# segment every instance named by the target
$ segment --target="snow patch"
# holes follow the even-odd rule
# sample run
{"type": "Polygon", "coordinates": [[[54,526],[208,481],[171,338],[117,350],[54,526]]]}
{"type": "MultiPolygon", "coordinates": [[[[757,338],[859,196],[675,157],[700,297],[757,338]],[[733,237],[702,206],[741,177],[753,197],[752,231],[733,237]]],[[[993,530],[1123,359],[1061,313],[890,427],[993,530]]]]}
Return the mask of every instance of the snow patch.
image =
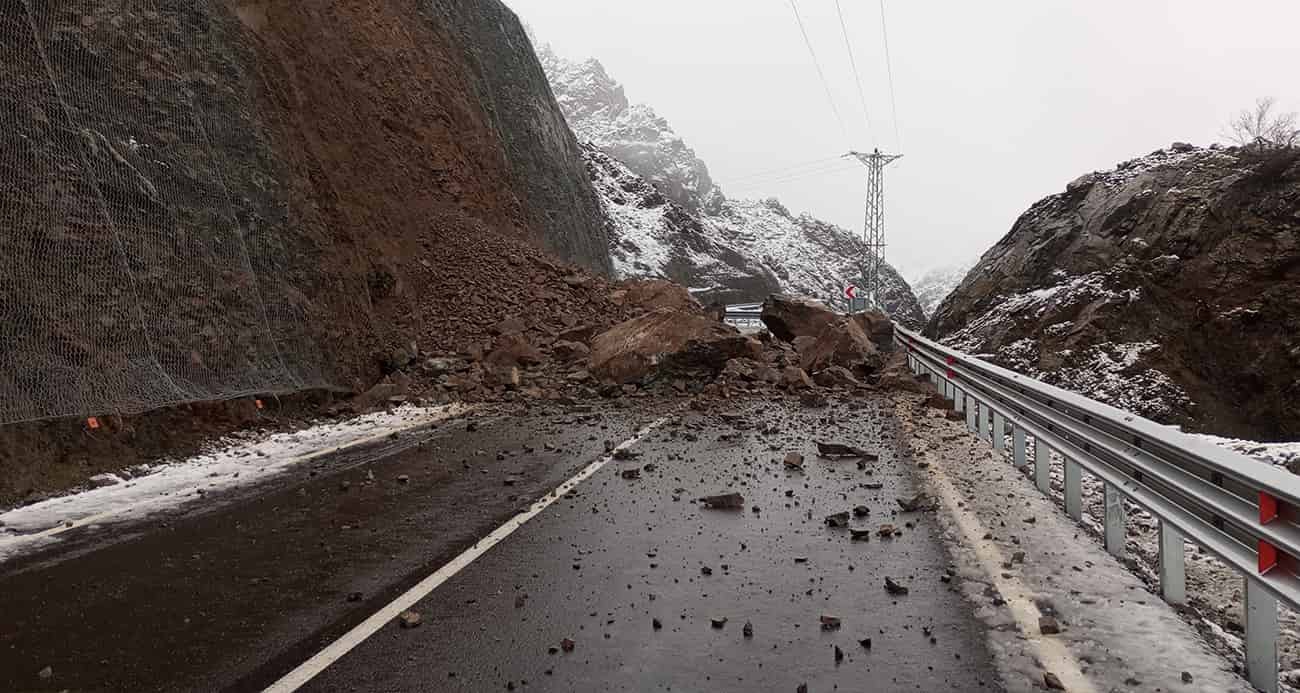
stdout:
{"type": "Polygon", "coordinates": [[[264,482],[298,463],[345,448],[386,437],[392,433],[449,418],[466,410],[460,405],[427,408],[408,405],[387,412],[373,413],[345,421],[320,424],[298,431],[269,434],[262,432],[232,435],[213,445],[210,451],[180,462],[164,460],[132,469],[129,478],[119,478],[116,484],[103,479],[97,488],[50,499],[0,514],[0,562],[56,540],[59,533],[75,527],[93,527],[132,521],[200,499],[205,493],[228,490],[264,482]]]}

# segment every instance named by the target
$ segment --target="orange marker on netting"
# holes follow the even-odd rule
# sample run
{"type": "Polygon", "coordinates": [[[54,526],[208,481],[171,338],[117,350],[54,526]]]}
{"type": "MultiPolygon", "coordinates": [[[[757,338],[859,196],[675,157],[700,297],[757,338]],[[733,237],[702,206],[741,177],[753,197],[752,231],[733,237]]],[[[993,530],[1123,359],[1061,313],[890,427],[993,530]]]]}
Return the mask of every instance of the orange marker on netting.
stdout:
{"type": "Polygon", "coordinates": [[[89,428],[93,430],[100,428],[100,424],[97,417],[89,417],[87,420],[87,424],[89,428]]]}
{"type": "Polygon", "coordinates": [[[260,410],[264,408],[263,400],[259,399],[255,399],[255,404],[256,408],[260,410]]]}

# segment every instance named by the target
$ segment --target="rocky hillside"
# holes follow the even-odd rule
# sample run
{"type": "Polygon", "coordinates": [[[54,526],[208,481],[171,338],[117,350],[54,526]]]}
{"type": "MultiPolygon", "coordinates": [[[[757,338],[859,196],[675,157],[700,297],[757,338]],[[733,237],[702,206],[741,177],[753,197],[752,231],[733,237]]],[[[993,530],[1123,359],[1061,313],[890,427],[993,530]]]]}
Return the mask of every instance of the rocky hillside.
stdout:
{"type": "Polygon", "coordinates": [[[1029,208],[936,311],[927,331],[964,350],[989,354],[998,362],[1150,417],[1215,433],[1259,440],[1294,439],[1300,435],[1300,278],[1300,150],[1264,154],[1239,149],[1176,144],[1105,171],[1086,175],[1029,208]]]}
{"type": "MultiPolygon", "coordinates": [[[[731,200],[713,183],[706,166],[661,117],[645,105],[630,105],[623,89],[595,59],[577,64],[559,57],[547,46],[538,53],[561,108],[579,138],[589,143],[586,152],[589,173],[613,223],[610,242],[615,273],[624,277],[664,277],[701,291],[703,299],[730,302],[756,301],[777,290],[836,301],[846,283],[861,283],[857,263],[867,250],[855,234],[805,214],[794,216],[777,200],[731,200]]],[[[925,315],[906,281],[891,267],[886,267],[885,305],[904,324],[920,326],[925,315]]]]}
{"type": "Polygon", "coordinates": [[[937,268],[930,271],[914,282],[913,287],[916,296],[927,317],[932,316],[942,302],[962,281],[971,268],[973,263],[968,263],[937,268]]]}
{"type": "Polygon", "coordinates": [[[0,11],[0,41],[15,48],[0,68],[0,102],[7,104],[0,183],[0,399],[0,422],[104,412],[136,412],[175,403],[324,387],[350,389],[377,378],[397,349],[448,348],[484,331],[515,305],[541,249],[602,274],[610,271],[605,219],[580,152],[517,18],[497,0],[360,3],[336,0],[307,3],[199,0],[142,10],[127,2],[90,2],[66,10],[44,5],[0,11]]]}

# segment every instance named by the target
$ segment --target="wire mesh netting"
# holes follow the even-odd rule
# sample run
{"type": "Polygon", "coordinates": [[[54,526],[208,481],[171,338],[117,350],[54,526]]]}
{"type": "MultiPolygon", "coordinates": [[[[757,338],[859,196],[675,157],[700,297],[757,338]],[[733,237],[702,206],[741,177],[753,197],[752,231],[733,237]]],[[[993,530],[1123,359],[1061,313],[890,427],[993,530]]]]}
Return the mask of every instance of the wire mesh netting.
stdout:
{"type": "Polygon", "coordinates": [[[319,353],[307,329],[310,306],[301,288],[310,282],[311,249],[298,241],[274,172],[276,167],[244,85],[252,82],[243,67],[255,63],[236,49],[229,18],[208,16],[190,0],[0,0],[0,424],[55,417],[137,412],[178,403],[301,390],[326,384],[319,353]]]}

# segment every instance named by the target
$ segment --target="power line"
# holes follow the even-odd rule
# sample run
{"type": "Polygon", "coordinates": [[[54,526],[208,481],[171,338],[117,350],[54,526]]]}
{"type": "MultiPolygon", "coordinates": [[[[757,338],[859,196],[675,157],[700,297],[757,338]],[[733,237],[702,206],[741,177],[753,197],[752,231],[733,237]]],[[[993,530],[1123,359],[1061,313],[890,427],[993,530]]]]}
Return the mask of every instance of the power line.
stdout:
{"type": "Polygon", "coordinates": [[[816,165],[823,165],[827,163],[841,160],[843,156],[833,156],[820,159],[803,162],[766,170],[754,172],[728,179],[730,183],[734,183],[753,179],[766,177],[773,174],[784,174],[794,170],[806,168],[816,165]]]}
{"type": "Polygon", "coordinates": [[[849,140],[847,129],[836,105],[829,84],[823,71],[798,10],[795,0],[788,0],[792,9],[801,34],[809,52],[817,72],[825,90],[830,107],[846,141],[849,140]]]}
{"type": "Polygon", "coordinates": [[[860,75],[856,63],[841,7],[840,0],[836,0],[836,7],[853,73],[856,83],[868,135],[872,140],[874,146],[876,141],[872,129],[867,105],[860,75]]]}
{"type": "Polygon", "coordinates": [[[880,9],[882,33],[888,77],[888,82],[890,90],[891,104],[896,144],[896,149],[901,150],[901,138],[899,134],[899,129],[898,118],[892,69],[887,31],[884,0],[879,1],[880,9]]]}
{"type": "Polygon", "coordinates": [[[762,187],[787,183],[808,178],[836,175],[841,173],[852,172],[861,170],[856,166],[835,166],[822,169],[809,171],[790,175],[786,177],[743,184],[735,186],[735,190],[743,191],[756,189],[762,187]]]}

